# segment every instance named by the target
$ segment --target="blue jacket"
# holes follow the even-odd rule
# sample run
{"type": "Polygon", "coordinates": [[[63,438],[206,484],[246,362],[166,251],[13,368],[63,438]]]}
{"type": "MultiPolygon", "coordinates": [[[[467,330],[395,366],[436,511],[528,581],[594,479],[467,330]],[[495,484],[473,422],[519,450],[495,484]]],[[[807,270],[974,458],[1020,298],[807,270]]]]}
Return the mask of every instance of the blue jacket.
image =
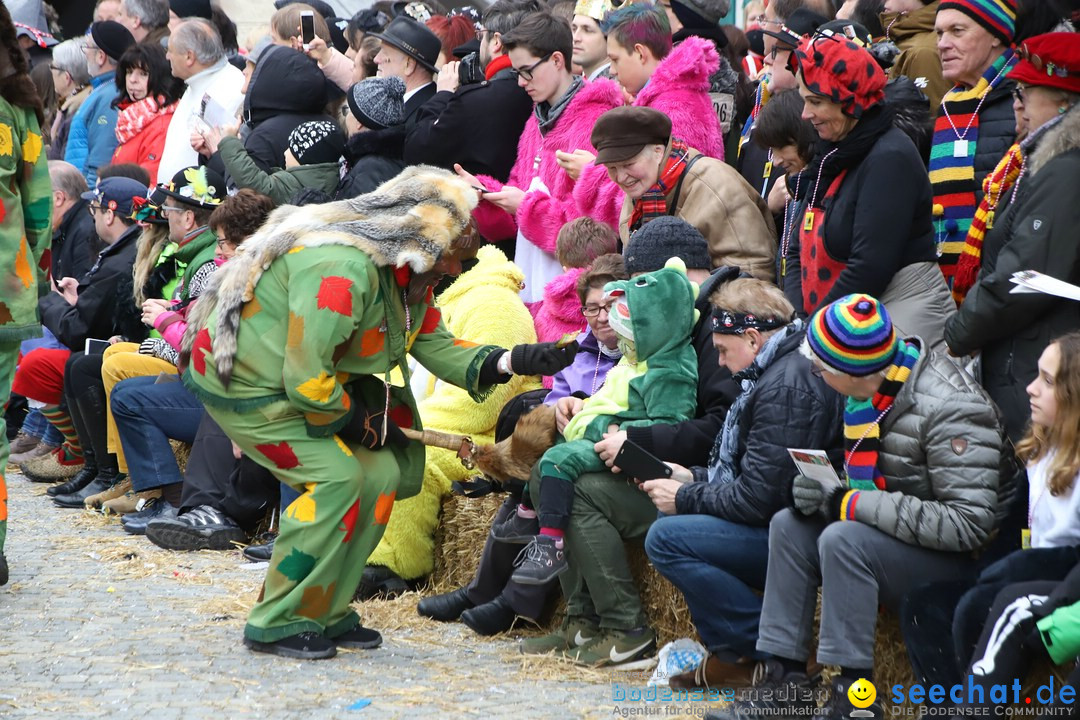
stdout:
{"type": "Polygon", "coordinates": [[[90,187],[94,187],[98,168],[110,162],[118,143],[115,130],[119,111],[111,105],[118,95],[114,79],[115,71],[110,71],[91,79],[91,83],[94,89],[73,117],[64,159],[79,169],[84,175],[90,187]]]}

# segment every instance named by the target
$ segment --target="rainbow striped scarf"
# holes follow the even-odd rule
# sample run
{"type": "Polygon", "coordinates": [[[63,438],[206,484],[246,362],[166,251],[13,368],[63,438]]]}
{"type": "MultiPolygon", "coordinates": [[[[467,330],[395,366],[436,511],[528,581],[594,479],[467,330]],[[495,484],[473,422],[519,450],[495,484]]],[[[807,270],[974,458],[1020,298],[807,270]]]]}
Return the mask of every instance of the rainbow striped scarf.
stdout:
{"type": "Polygon", "coordinates": [[[979,134],[979,117],[977,112],[984,97],[994,90],[1005,78],[1016,59],[1012,49],[1007,49],[986,71],[975,86],[969,90],[955,88],[945,95],[940,112],[935,123],[929,167],[929,175],[934,194],[933,201],[934,226],[940,265],[948,285],[952,288],[956,266],[976,212],[977,204],[974,162],[979,134]]]}
{"type": "Polygon", "coordinates": [[[845,461],[849,491],[845,495],[840,519],[853,519],[855,500],[850,497],[863,490],[885,489],[885,479],[877,468],[880,445],[880,421],[891,407],[911,372],[920,355],[919,345],[901,339],[892,363],[888,368],[884,380],[872,399],[860,400],[849,397],[846,401],[844,415],[845,461]],[[852,515],[848,516],[846,510],[849,504],[852,515]]]}
{"type": "Polygon", "coordinates": [[[981,255],[986,232],[992,228],[994,215],[1001,202],[1011,190],[1023,166],[1023,154],[1019,143],[1012,146],[999,163],[993,172],[984,179],[983,188],[983,198],[979,204],[967,235],[956,269],[952,292],[958,306],[962,303],[968,291],[973,287],[981,266],[981,255]]]}

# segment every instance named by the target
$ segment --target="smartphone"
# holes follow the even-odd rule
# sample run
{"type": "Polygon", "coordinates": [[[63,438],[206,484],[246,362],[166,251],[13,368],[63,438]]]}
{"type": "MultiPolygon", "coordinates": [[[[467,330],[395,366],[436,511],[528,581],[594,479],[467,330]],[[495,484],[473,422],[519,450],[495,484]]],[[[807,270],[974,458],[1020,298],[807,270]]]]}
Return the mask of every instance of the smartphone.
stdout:
{"type": "Polygon", "coordinates": [[[626,440],[614,460],[614,466],[619,468],[624,474],[642,481],[661,478],[670,478],[672,474],[672,468],[632,441],[626,440]]]}
{"type": "Polygon", "coordinates": [[[84,354],[88,355],[99,354],[103,354],[106,349],[111,345],[107,340],[88,338],[85,340],[84,354]]]}
{"type": "Polygon", "coordinates": [[[301,29],[301,37],[304,48],[307,49],[309,45],[313,40],[315,35],[314,15],[312,11],[301,11],[300,15],[301,29]]]}

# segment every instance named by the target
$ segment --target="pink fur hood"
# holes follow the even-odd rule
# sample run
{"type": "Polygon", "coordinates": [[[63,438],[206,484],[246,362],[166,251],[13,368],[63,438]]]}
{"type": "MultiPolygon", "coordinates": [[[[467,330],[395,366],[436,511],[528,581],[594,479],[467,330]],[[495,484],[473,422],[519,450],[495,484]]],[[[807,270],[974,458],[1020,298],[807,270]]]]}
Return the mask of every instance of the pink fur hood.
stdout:
{"type": "Polygon", "coordinates": [[[576,284],[579,277],[585,270],[581,268],[572,268],[550,281],[544,288],[544,298],[534,317],[538,342],[555,342],[564,335],[571,332],[579,333],[585,329],[586,321],[580,310],[581,304],[576,292],[576,284]]]}
{"type": "MultiPolygon", "coordinates": [[[[614,81],[603,79],[590,82],[580,89],[546,136],[541,136],[535,113],[528,119],[518,144],[517,158],[507,183],[527,193],[514,217],[488,202],[481,202],[474,212],[481,234],[491,242],[514,238],[519,227],[527,240],[548,253],[554,253],[557,234],[562,225],[580,215],[572,197],[575,182],[556,163],[555,150],[570,152],[578,148],[595,152],[590,141],[591,131],[597,119],[606,111],[624,104],[621,89],[614,81]],[[527,192],[531,182],[538,175],[550,194],[541,192],[527,192]],[[538,155],[540,159],[539,169],[534,169],[534,160],[538,155]]],[[[503,183],[484,175],[480,180],[489,191],[501,190],[503,183]]]]}

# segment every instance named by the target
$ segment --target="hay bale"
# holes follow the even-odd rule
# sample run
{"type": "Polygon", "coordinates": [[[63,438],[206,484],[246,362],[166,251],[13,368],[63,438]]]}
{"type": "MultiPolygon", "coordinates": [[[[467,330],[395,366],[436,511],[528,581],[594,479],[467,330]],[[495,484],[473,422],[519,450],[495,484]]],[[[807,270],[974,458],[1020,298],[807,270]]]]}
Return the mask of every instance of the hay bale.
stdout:
{"type": "Polygon", "coordinates": [[[429,594],[448,592],[469,583],[474,576],[494,517],[505,498],[502,494],[493,493],[480,498],[469,498],[453,495],[443,501],[441,521],[435,536],[435,567],[425,592],[429,594]]]}
{"type": "Polygon", "coordinates": [[[180,441],[171,439],[170,442],[181,476],[184,474],[191,451],[191,445],[180,441]]]}

